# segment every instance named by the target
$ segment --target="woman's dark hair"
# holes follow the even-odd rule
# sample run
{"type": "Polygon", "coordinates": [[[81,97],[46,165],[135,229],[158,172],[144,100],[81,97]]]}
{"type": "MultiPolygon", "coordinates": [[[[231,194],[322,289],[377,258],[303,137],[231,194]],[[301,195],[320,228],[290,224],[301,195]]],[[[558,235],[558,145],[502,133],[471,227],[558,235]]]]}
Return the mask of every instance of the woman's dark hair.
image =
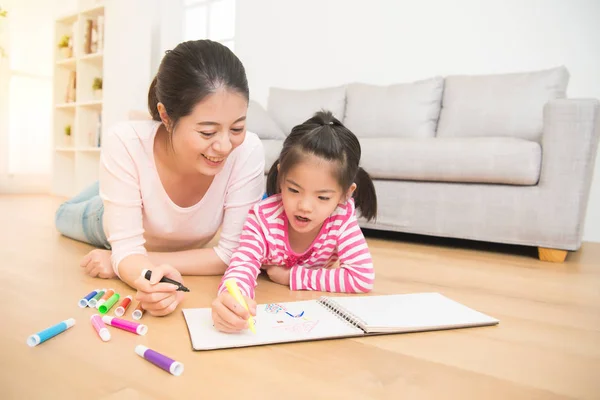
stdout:
{"type": "Polygon", "coordinates": [[[280,191],[280,179],[294,166],[301,161],[308,155],[313,155],[327,160],[336,162],[338,166],[336,173],[336,179],[345,193],[354,182],[358,186],[353,195],[356,207],[367,220],[371,220],[377,216],[377,200],[374,185],[368,173],[359,166],[361,155],[361,147],[358,138],[328,111],[320,111],[303,123],[294,127],[285,140],[279,157],[270,168],[267,178],[267,192],[269,196],[280,191]]]}
{"type": "Polygon", "coordinates": [[[174,127],[181,118],[190,114],[197,103],[204,99],[207,95],[211,94],[222,88],[237,92],[249,100],[249,87],[244,67],[241,62],[233,52],[223,44],[209,40],[197,40],[180,43],[173,50],[167,51],[161,62],[156,76],[150,86],[148,96],[148,107],[153,120],[162,121],[156,106],[159,102],[163,104],[174,127]]]}

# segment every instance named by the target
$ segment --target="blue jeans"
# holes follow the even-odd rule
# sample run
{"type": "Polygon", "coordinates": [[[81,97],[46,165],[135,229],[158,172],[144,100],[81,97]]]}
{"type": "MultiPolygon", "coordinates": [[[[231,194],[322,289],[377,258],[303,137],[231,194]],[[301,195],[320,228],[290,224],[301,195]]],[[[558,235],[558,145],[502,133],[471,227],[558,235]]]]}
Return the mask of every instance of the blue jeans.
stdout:
{"type": "Polygon", "coordinates": [[[99,182],[96,182],[71,199],[60,205],[55,216],[55,224],[58,231],[65,236],[83,242],[91,244],[97,247],[103,247],[111,249],[103,229],[103,215],[104,209],[102,200],[99,194],[99,182]]]}

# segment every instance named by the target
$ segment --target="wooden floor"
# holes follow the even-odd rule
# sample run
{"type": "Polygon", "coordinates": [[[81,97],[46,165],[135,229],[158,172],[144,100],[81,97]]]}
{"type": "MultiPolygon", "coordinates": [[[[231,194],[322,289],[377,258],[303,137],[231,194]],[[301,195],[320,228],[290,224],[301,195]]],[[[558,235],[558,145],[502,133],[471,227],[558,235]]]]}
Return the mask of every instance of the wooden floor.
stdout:
{"type": "MultiPolygon", "coordinates": [[[[62,237],[54,230],[53,215],[60,198],[0,196],[0,290],[2,301],[0,340],[0,399],[256,399],[260,398],[345,399],[600,399],[600,244],[585,244],[579,252],[570,254],[563,265],[537,261],[535,249],[451,241],[433,242],[404,235],[368,239],[376,267],[375,294],[436,291],[501,320],[499,326],[491,327],[290,344],[208,352],[193,352],[181,311],[164,318],[143,317],[149,328],[148,336],[141,337],[117,330],[109,343],[100,342],[88,321],[92,311],[76,307],[78,299],[96,287],[113,287],[123,295],[134,292],[117,280],[108,282],[84,276],[77,263],[91,247],[62,237]],[[136,344],[144,344],[185,363],[183,376],[173,377],[133,354],[136,344]],[[25,344],[27,336],[71,316],[78,321],[72,329],[32,349],[25,344]]],[[[219,277],[187,277],[185,283],[192,291],[184,302],[183,307],[207,307],[214,295],[219,277]]],[[[259,303],[316,298],[319,292],[291,292],[280,286],[261,280],[257,293],[259,303]]]]}

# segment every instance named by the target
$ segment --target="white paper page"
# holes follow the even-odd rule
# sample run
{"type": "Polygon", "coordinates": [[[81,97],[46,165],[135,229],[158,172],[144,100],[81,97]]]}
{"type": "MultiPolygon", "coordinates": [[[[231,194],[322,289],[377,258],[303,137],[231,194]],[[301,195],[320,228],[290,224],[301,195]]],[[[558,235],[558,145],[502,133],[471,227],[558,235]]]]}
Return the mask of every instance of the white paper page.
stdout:
{"type": "Polygon", "coordinates": [[[498,324],[498,320],[477,311],[437,293],[416,293],[413,294],[370,296],[336,297],[328,296],[343,308],[347,310],[365,323],[367,332],[379,331],[386,332],[392,331],[401,332],[438,329],[498,324]]]}
{"type": "Polygon", "coordinates": [[[210,308],[183,309],[184,314],[191,338],[194,350],[208,350],[224,348],[252,346],[265,344],[302,341],[351,336],[359,336],[365,334],[362,330],[353,326],[336,315],[315,300],[302,301],[273,304],[260,304],[257,308],[257,314],[255,318],[256,334],[248,330],[233,334],[220,332],[214,328],[210,308]]]}

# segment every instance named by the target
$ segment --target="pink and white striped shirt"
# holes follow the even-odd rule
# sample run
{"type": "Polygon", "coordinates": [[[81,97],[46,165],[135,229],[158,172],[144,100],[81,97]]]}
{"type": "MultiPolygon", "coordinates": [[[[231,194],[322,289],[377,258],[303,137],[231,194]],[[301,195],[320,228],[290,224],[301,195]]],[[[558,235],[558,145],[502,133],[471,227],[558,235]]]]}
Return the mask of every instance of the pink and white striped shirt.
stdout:
{"type": "Polygon", "coordinates": [[[288,222],[281,199],[278,193],[258,203],[249,211],[240,240],[239,246],[233,255],[229,266],[224,275],[219,288],[219,294],[225,290],[224,281],[229,278],[235,278],[242,293],[250,298],[254,298],[254,291],[262,265],[283,265],[291,269],[289,286],[291,290],[309,290],[333,292],[368,292],[373,288],[374,274],[372,260],[367,244],[357,221],[353,199],[339,205],[330,217],[325,220],[319,233],[309,248],[302,254],[295,253],[290,246],[288,238],[288,222]],[[333,268],[338,260],[340,268],[333,268]]]}

